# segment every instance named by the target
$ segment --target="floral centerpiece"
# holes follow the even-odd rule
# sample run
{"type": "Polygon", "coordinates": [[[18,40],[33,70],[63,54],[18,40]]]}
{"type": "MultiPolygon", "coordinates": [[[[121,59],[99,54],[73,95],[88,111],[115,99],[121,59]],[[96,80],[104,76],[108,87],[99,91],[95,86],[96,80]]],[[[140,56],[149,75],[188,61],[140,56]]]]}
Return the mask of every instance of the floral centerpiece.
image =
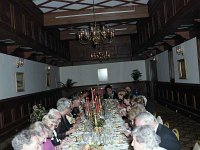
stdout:
{"type": "Polygon", "coordinates": [[[37,121],[41,121],[43,117],[43,116],[47,114],[47,110],[44,108],[46,107],[44,107],[40,104],[38,105],[34,105],[33,107],[33,111],[30,115],[30,122],[33,123],[37,121]]]}

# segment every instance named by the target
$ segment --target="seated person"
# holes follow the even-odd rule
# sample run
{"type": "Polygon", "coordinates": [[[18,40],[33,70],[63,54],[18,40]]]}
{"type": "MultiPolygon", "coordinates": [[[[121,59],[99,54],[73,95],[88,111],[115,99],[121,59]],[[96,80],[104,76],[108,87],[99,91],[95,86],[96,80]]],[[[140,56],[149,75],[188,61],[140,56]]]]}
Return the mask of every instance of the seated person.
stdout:
{"type": "Polygon", "coordinates": [[[29,129],[31,134],[32,135],[37,138],[40,145],[42,146],[43,144],[46,140],[48,136],[49,128],[47,128],[47,126],[40,121],[38,121],[30,125],[29,129]]]}
{"type": "Polygon", "coordinates": [[[72,108],[71,114],[72,114],[74,118],[80,117],[81,113],[80,115],[80,108],[78,107],[81,107],[81,95],[77,93],[76,93],[72,96],[71,101],[71,110],[72,108]]]}
{"type": "Polygon", "coordinates": [[[118,99],[117,93],[113,91],[112,86],[110,85],[106,85],[105,90],[105,92],[103,96],[104,99],[118,99]]]}
{"type": "Polygon", "coordinates": [[[135,125],[138,126],[148,125],[155,131],[157,135],[161,137],[161,141],[160,146],[168,150],[181,150],[180,143],[174,133],[170,129],[163,125],[158,123],[156,119],[151,113],[147,112],[143,112],[136,116],[135,121],[135,125]]]}
{"type": "Polygon", "coordinates": [[[128,117],[127,115],[129,122],[128,126],[129,128],[129,129],[123,132],[127,137],[129,137],[131,133],[131,129],[135,126],[135,122],[134,121],[136,116],[142,112],[146,112],[145,107],[144,106],[140,104],[136,104],[135,106],[131,108],[131,109],[128,113],[128,117]]]}
{"type": "Polygon", "coordinates": [[[84,90],[80,93],[82,93],[81,98],[82,104],[83,102],[84,104],[87,97],[90,101],[91,98],[91,95],[89,90],[84,90]]]}
{"type": "Polygon", "coordinates": [[[140,126],[135,128],[132,133],[133,140],[131,145],[134,147],[134,150],[167,150],[161,147],[159,147],[159,145],[161,141],[160,137],[157,135],[156,134],[154,130],[149,126],[147,125],[143,125],[145,126],[140,126]]]}
{"type": "Polygon", "coordinates": [[[66,117],[67,114],[68,116],[71,112],[71,102],[70,100],[65,98],[62,98],[57,101],[57,108],[61,115],[61,121],[56,129],[55,129],[58,139],[62,140],[67,136],[72,133],[76,131],[76,128],[72,126],[74,125],[72,124],[70,124],[66,117]]]}
{"type": "Polygon", "coordinates": [[[133,101],[137,104],[142,104],[144,107],[145,105],[144,97],[142,96],[138,96],[134,98],[133,101]]]}
{"type": "Polygon", "coordinates": [[[152,114],[154,114],[156,112],[155,107],[155,106],[154,102],[150,101],[152,102],[146,100],[148,99],[144,96],[142,95],[137,96],[134,100],[136,102],[144,105],[147,111],[151,113],[152,114]]]}
{"type": "Polygon", "coordinates": [[[25,129],[25,130],[22,131],[15,136],[12,140],[12,146],[14,149],[15,150],[42,150],[40,143],[37,137],[32,135],[31,136],[30,130],[25,129]]]}
{"type": "Polygon", "coordinates": [[[134,121],[136,116],[140,114],[142,112],[146,112],[146,111],[145,107],[141,104],[136,104],[135,106],[134,104],[134,108],[133,106],[130,111],[128,113],[128,118],[131,122],[133,127],[135,125],[134,121]]]}
{"type": "Polygon", "coordinates": [[[130,87],[131,86],[126,86],[125,88],[126,92],[130,95],[133,95],[132,91],[130,87]]]}
{"type": "Polygon", "coordinates": [[[59,111],[55,109],[50,109],[48,113],[44,116],[42,120],[43,124],[45,124],[45,126],[49,128],[48,137],[46,141],[47,142],[44,142],[43,146],[43,150],[54,150],[55,148],[55,146],[60,145],[61,140],[57,138],[57,133],[55,132],[55,128],[57,128],[61,120],[61,116],[59,111]]]}
{"type": "Polygon", "coordinates": [[[125,108],[125,104],[123,103],[123,99],[127,92],[126,91],[122,89],[122,91],[121,89],[118,93],[118,99],[119,105],[117,107],[120,109],[125,108]]]}
{"type": "Polygon", "coordinates": [[[123,98],[123,103],[125,104],[127,113],[129,110],[130,112],[131,107],[131,103],[130,102],[132,98],[132,96],[128,94],[126,94],[123,98]]]}

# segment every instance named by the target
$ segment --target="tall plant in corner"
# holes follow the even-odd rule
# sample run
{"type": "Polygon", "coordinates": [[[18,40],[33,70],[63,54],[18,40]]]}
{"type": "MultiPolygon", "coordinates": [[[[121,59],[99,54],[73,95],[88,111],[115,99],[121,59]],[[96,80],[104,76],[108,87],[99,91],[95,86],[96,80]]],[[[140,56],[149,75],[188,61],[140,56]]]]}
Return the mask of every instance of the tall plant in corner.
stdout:
{"type": "Polygon", "coordinates": [[[132,69],[131,77],[132,77],[134,81],[138,82],[140,78],[142,75],[142,73],[137,69],[133,70],[132,69]]]}

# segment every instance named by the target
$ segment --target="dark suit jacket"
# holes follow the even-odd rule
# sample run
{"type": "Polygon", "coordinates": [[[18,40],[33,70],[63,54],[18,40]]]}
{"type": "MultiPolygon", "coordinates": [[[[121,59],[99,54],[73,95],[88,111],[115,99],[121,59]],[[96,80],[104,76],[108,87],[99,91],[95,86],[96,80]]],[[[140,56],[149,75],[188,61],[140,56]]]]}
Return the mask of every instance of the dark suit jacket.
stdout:
{"type": "Polygon", "coordinates": [[[158,128],[157,129],[156,134],[160,136],[161,138],[161,142],[159,146],[164,148],[168,150],[181,150],[180,143],[177,139],[174,133],[170,129],[163,125],[159,124],[158,128]]]}
{"type": "Polygon", "coordinates": [[[113,91],[113,92],[112,96],[109,96],[106,92],[103,96],[103,98],[106,99],[118,99],[118,97],[117,93],[113,91]]]}

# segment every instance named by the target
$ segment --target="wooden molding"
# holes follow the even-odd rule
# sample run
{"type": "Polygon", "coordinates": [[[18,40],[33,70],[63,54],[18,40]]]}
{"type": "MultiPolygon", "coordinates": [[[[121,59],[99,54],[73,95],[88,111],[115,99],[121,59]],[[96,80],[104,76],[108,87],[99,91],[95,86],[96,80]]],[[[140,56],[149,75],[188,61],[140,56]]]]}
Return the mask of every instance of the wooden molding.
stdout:
{"type": "Polygon", "coordinates": [[[176,45],[176,40],[174,39],[167,39],[163,40],[163,41],[173,47],[176,45]]]}
{"type": "Polygon", "coordinates": [[[18,45],[12,45],[8,46],[1,46],[1,50],[0,51],[7,54],[11,54],[16,51],[17,48],[21,46],[18,45]]]}
{"type": "Polygon", "coordinates": [[[179,35],[183,38],[187,40],[191,39],[190,38],[190,31],[181,31],[179,32],[174,32],[178,35],[179,35]]]}
{"type": "Polygon", "coordinates": [[[23,54],[25,59],[26,58],[27,59],[28,58],[33,54],[30,50],[29,52],[24,52],[23,54]]]}

